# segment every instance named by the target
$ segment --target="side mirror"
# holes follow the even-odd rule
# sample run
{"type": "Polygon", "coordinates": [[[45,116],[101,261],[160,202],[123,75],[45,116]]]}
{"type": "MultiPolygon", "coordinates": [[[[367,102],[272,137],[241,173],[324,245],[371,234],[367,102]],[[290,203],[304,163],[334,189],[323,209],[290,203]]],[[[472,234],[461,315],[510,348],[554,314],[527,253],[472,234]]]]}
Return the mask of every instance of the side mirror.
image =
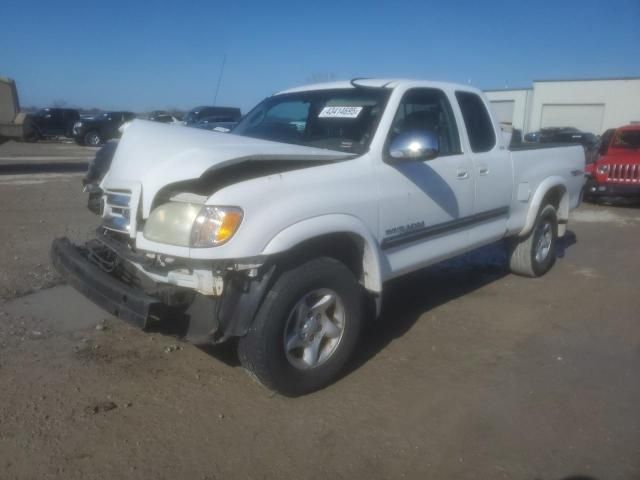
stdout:
{"type": "Polygon", "coordinates": [[[439,143],[437,135],[433,132],[428,130],[410,130],[399,134],[392,140],[389,151],[390,157],[395,160],[417,160],[421,161],[435,159],[439,153],[439,143]]]}

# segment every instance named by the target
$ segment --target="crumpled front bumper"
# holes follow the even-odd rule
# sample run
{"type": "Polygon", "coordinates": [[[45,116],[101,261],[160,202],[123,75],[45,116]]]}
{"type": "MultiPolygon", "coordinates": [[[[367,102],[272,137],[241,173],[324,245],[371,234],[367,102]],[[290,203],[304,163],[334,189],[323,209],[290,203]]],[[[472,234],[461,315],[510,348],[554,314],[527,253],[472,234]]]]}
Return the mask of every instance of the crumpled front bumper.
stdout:
{"type": "Polygon", "coordinates": [[[228,272],[225,278],[224,296],[216,297],[201,294],[185,288],[163,284],[153,296],[141,287],[130,284],[100,268],[90,260],[88,248],[72,244],[67,238],[60,238],[53,241],[50,254],[54,266],[73,287],[103,309],[138,328],[154,330],[178,336],[189,342],[196,344],[218,343],[233,337],[245,335],[249,328],[272,280],[275,266],[271,265],[260,270],[258,275],[252,278],[241,272],[228,272]]]}
{"type": "Polygon", "coordinates": [[[51,259],[57,271],[76,289],[96,304],[110,313],[135,326],[144,329],[148,327],[150,320],[161,316],[166,306],[157,298],[150,296],[141,289],[130,286],[94,265],[88,258],[86,250],[73,244],[66,238],[60,238],[53,241],[50,253],[51,259]]]}

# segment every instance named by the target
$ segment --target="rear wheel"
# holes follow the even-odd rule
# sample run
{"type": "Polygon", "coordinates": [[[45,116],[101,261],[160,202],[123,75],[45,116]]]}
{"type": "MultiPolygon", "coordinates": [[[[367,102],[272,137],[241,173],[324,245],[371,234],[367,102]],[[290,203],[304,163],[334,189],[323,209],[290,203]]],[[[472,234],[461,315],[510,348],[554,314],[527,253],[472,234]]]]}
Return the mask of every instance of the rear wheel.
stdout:
{"type": "Polygon", "coordinates": [[[102,139],[98,131],[89,131],[84,135],[83,140],[84,145],[91,146],[98,146],[102,144],[102,139]]]}
{"type": "Polygon", "coordinates": [[[267,295],[248,334],[239,340],[238,351],[241,364],[264,385],[285,395],[294,396],[308,393],[326,386],[336,379],[345,366],[355,349],[363,320],[363,294],[360,285],[346,266],[335,259],[324,257],[310,261],[285,272],[281,275],[267,295]]]}
{"type": "Polygon", "coordinates": [[[521,275],[531,277],[539,277],[549,271],[555,262],[556,256],[557,234],[558,229],[556,208],[548,204],[543,206],[539,212],[532,230],[526,237],[513,239],[509,250],[509,264],[512,272],[521,275]]]}

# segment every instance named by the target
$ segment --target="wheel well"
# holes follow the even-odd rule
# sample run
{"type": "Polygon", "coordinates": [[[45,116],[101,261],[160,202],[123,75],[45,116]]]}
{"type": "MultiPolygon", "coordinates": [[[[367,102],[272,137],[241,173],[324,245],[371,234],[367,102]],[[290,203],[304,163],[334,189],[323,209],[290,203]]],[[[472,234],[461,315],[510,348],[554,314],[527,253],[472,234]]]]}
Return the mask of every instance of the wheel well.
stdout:
{"type": "Polygon", "coordinates": [[[363,292],[368,292],[365,296],[365,307],[372,318],[376,318],[381,312],[381,297],[379,293],[367,289],[367,273],[364,268],[372,268],[367,262],[367,257],[372,252],[366,252],[365,240],[357,234],[343,232],[323,235],[302,242],[290,249],[278,255],[285,266],[293,266],[317,257],[327,256],[342,262],[354,275],[357,280],[363,287],[363,292]]]}
{"type": "Polygon", "coordinates": [[[289,264],[298,264],[305,261],[322,256],[326,256],[337,259],[350,269],[359,282],[363,284],[363,276],[364,272],[363,267],[364,241],[355,235],[346,232],[328,234],[313,238],[302,242],[285,252],[281,254],[284,261],[289,264]]]}
{"type": "Polygon", "coordinates": [[[557,186],[550,189],[546,194],[541,204],[541,206],[548,204],[553,205],[557,212],[558,220],[558,235],[563,236],[566,231],[566,226],[569,215],[569,201],[568,194],[564,186],[557,186]]]}

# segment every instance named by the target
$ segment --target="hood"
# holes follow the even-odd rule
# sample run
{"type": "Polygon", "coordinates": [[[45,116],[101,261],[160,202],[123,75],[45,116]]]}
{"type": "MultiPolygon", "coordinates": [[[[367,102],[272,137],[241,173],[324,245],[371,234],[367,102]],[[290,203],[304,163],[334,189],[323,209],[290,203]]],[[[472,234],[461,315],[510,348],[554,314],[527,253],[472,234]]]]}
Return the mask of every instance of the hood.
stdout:
{"type": "Polygon", "coordinates": [[[127,189],[133,192],[141,191],[142,212],[144,219],[148,216],[152,202],[158,191],[167,185],[182,181],[198,178],[204,174],[228,166],[247,161],[295,161],[323,162],[353,157],[342,152],[263,140],[226,133],[221,133],[136,119],[125,131],[119,143],[109,170],[101,183],[103,190],[127,189]]]}
{"type": "Polygon", "coordinates": [[[640,149],[609,148],[606,155],[600,159],[601,163],[631,164],[635,164],[640,163],[640,149]]]}

